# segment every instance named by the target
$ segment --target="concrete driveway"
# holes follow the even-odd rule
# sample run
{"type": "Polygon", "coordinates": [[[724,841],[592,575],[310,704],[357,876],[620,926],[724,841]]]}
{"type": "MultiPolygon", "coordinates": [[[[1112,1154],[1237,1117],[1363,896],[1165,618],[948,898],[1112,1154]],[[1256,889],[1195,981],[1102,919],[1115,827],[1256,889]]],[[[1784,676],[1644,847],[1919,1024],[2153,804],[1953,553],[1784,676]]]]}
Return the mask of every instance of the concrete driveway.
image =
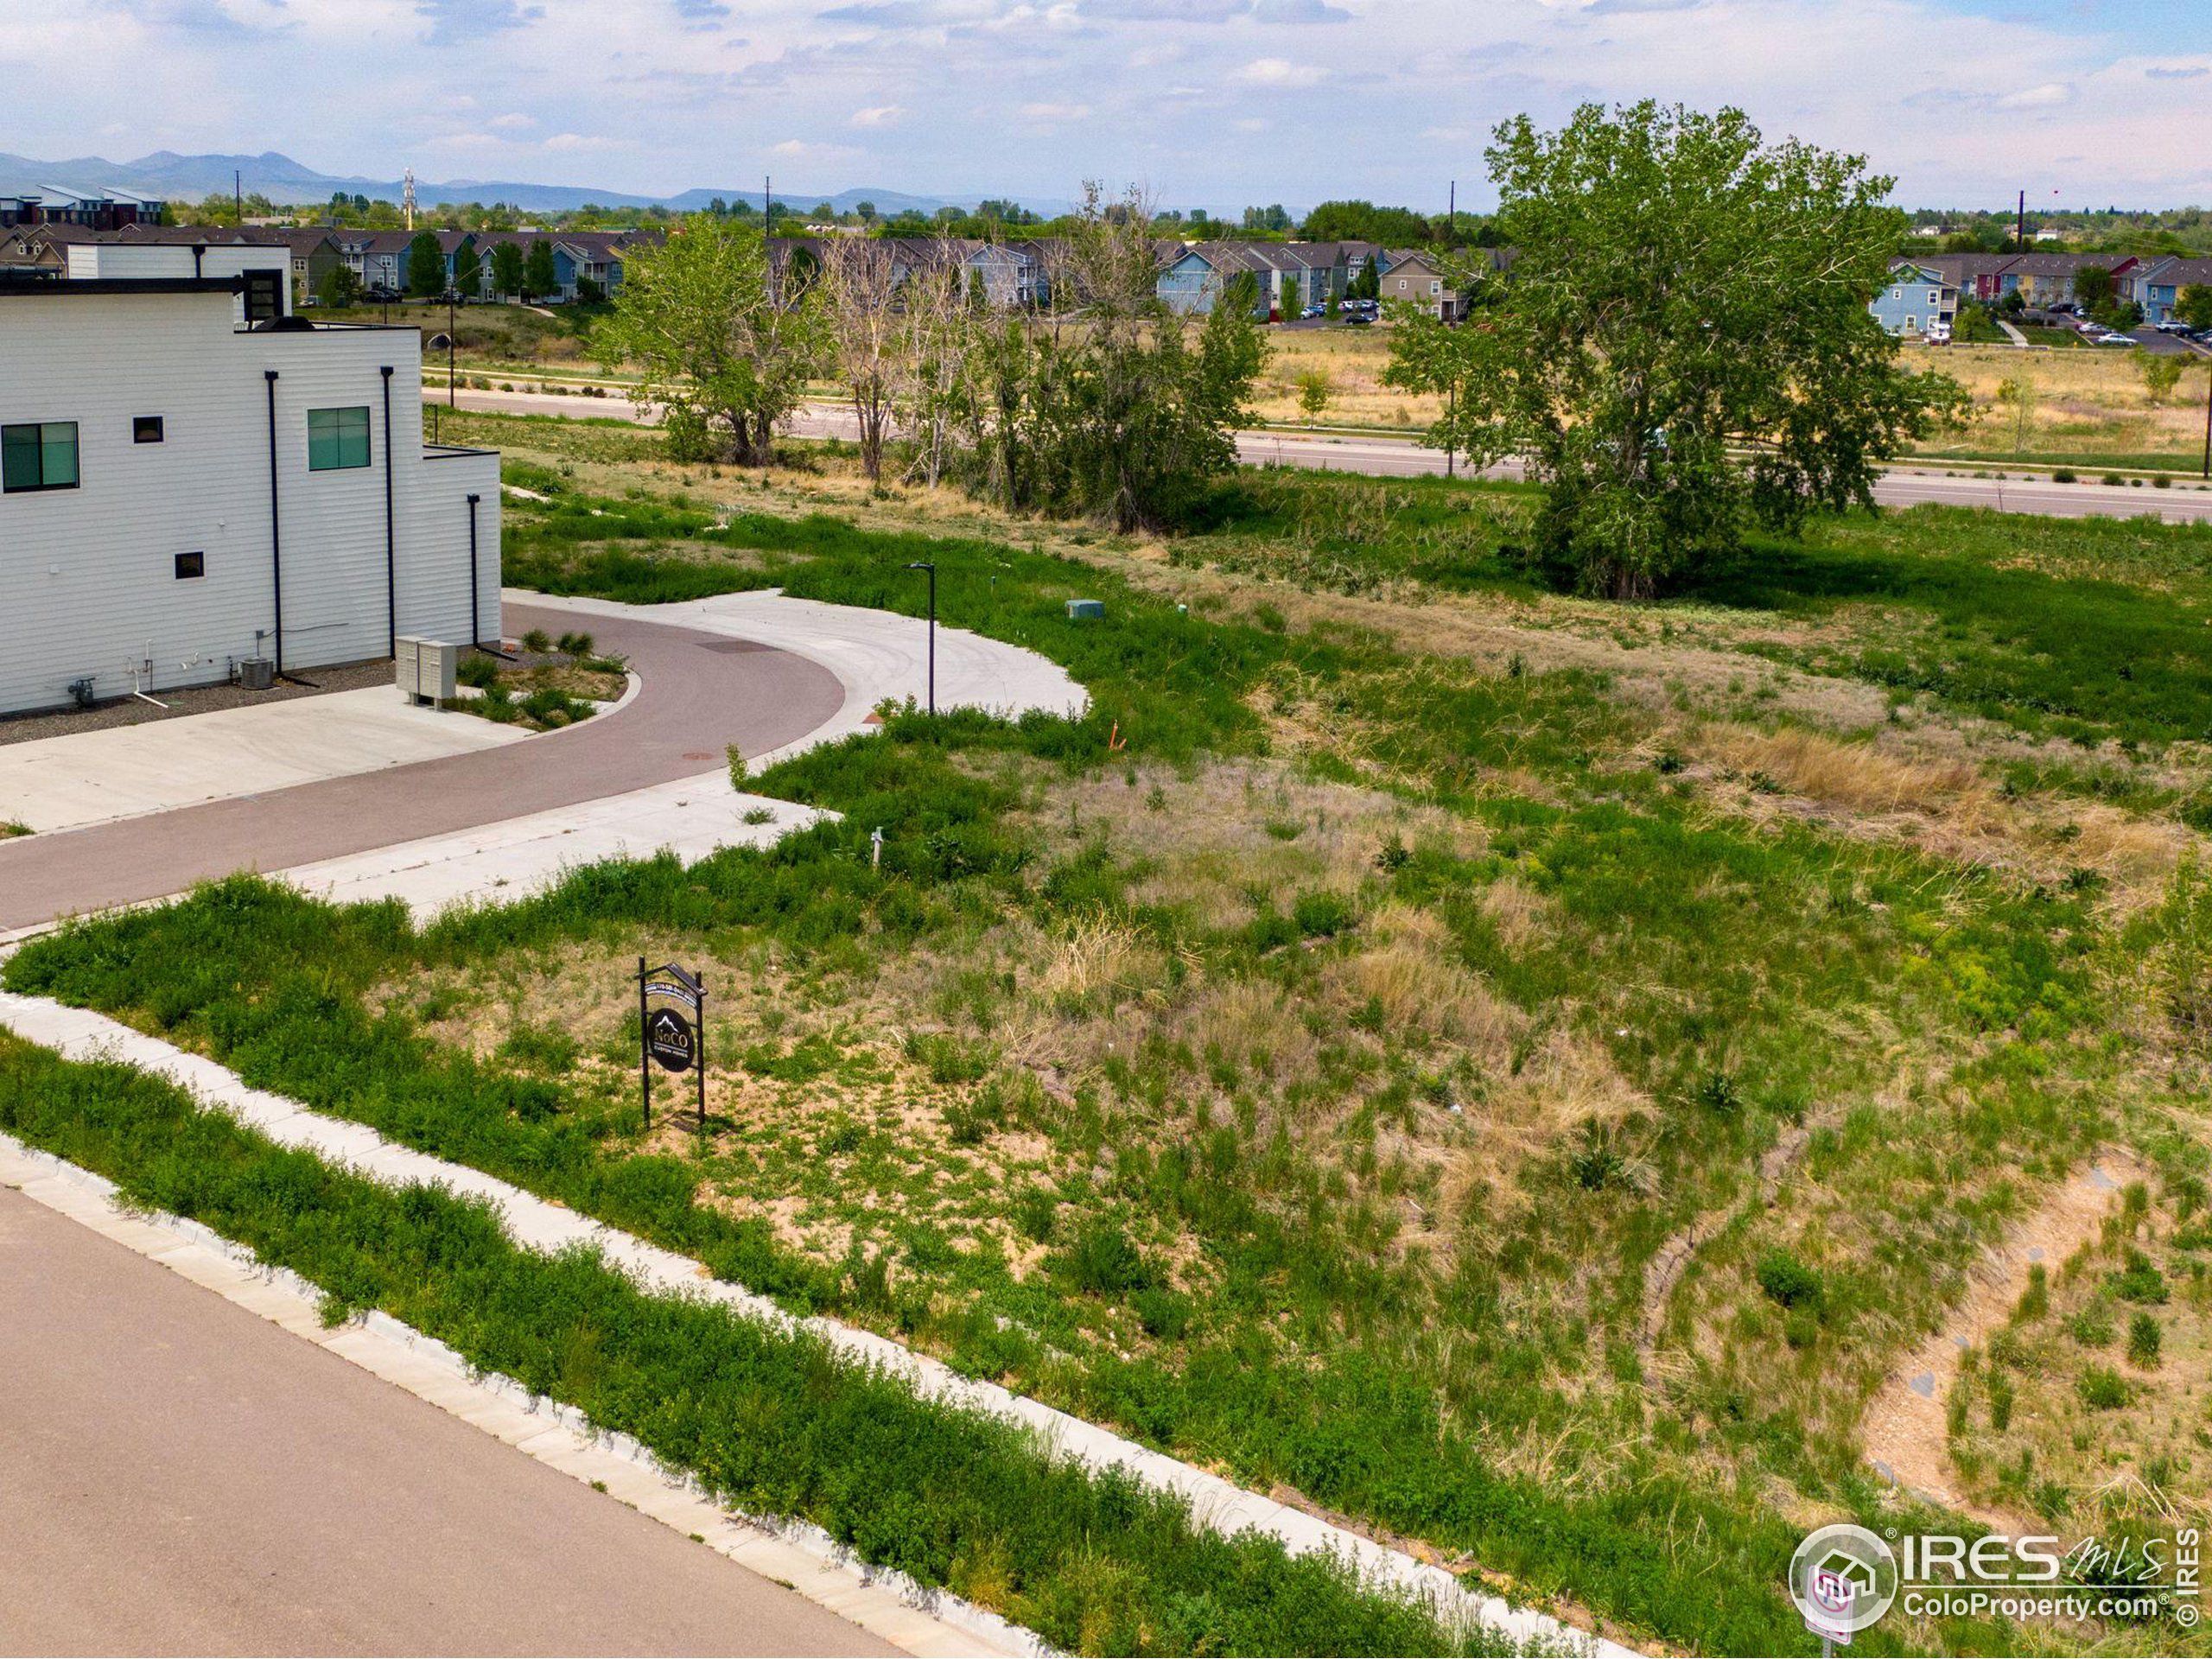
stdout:
{"type": "Polygon", "coordinates": [[[874,1654],[896,1651],[849,1623],[420,1400],[15,1192],[0,1188],[0,1374],[8,1379],[0,1434],[0,1652],[13,1654],[874,1654]]]}
{"type": "MultiPolygon", "coordinates": [[[[806,658],[759,643],[612,615],[594,627],[601,648],[625,655],[643,683],[621,709],[543,738],[57,834],[0,841],[0,934],[90,910],[157,898],[243,868],[273,872],[698,776],[723,763],[727,745],[760,755],[817,730],[841,711],[846,690],[835,672],[806,658]]],[[[509,608],[512,628],[566,628],[569,613],[518,603],[509,608]]]]}

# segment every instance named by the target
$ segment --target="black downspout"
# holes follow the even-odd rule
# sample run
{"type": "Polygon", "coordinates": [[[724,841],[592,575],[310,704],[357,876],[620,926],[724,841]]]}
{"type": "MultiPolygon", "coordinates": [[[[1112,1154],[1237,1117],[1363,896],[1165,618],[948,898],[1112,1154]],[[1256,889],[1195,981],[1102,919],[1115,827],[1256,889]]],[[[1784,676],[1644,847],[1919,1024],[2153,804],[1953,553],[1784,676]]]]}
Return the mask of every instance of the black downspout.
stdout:
{"type": "Polygon", "coordinates": [[[396,544],[394,522],[391,393],[393,366],[382,366],[384,447],[385,460],[385,494],[386,509],[388,654],[396,658],[396,544]]]}
{"type": "Polygon", "coordinates": [[[278,371],[264,370],[267,391],[270,463],[270,486],[275,655],[272,672],[280,675],[283,671],[281,548],[276,396],[278,371]]]}
{"type": "Polygon", "coordinates": [[[480,629],[479,624],[478,509],[480,495],[472,493],[467,498],[469,512],[469,553],[471,644],[474,648],[480,645],[480,629]]]}

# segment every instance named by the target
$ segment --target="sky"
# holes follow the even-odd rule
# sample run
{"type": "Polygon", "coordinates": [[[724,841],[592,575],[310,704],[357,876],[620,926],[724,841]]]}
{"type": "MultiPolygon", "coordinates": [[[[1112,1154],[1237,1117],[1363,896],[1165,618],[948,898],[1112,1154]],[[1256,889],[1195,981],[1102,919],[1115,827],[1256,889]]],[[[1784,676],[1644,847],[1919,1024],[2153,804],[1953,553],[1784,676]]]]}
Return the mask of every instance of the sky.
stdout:
{"type": "Polygon", "coordinates": [[[276,149],[327,174],[531,181],[658,195],[703,186],[830,193],[850,187],[1068,199],[1085,178],[1140,186],[1161,206],[1225,209],[1350,196],[1440,210],[1455,178],[1463,207],[1489,205],[1482,150],[1496,123],[1521,111],[1554,125],[1579,103],[1640,99],[1743,107],[1765,131],[1866,155],[1907,205],[2046,207],[2164,207],[2212,201],[2212,0],[0,0],[0,82],[10,89],[0,149],[41,157],[276,149]]]}

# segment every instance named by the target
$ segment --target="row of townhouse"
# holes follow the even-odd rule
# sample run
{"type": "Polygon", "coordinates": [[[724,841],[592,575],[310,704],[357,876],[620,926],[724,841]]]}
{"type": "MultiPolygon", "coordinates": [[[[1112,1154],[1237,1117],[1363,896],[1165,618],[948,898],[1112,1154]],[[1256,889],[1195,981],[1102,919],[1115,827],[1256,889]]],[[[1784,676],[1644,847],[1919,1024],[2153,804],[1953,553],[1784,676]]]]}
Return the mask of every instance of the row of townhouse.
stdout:
{"type": "MultiPolygon", "coordinates": [[[[323,228],[179,226],[134,224],[104,230],[72,223],[45,221],[0,230],[0,271],[58,276],[70,274],[74,248],[91,246],[239,247],[283,251],[294,304],[311,300],[331,270],[345,265],[372,292],[404,293],[415,232],[323,228]]],[[[445,286],[454,287],[465,250],[474,250],[479,274],[471,298],[493,298],[491,262],[496,246],[511,242],[527,257],[537,240],[551,243],[556,289],[540,298],[570,302],[588,291],[607,297],[621,284],[623,252],[652,232],[474,232],[433,230],[445,264],[445,286]]]]}
{"type": "MultiPolygon", "coordinates": [[[[495,250],[503,244],[515,245],[526,259],[537,242],[550,244],[555,276],[554,291],[537,297],[556,302],[572,302],[588,295],[610,298],[622,283],[624,252],[642,242],[658,242],[659,232],[645,231],[584,232],[550,231],[478,232],[441,229],[428,232],[436,238],[445,265],[447,287],[454,287],[465,250],[474,250],[478,264],[478,279],[470,298],[493,298],[492,262],[495,250]]],[[[327,232],[343,261],[371,291],[406,292],[412,245],[420,232],[347,230],[327,232]]]]}
{"type": "Polygon", "coordinates": [[[2084,269],[2102,269],[2112,274],[2115,300],[2139,306],[2146,323],[2172,321],[2180,294],[2190,286],[2212,286],[2212,259],[2170,255],[2131,256],[2108,253],[2026,253],[2009,255],[1970,254],[1929,256],[1912,262],[1955,289],[1958,298],[1994,303],[2017,292],[2025,304],[2041,308],[2075,302],[2077,276],[2084,269]]]}
{"type": "Polygon", "coordinates": [[[166,200],[116,188],[91,190],[43,185],[0,188],[0,230],[48,225],[79,227],[86,230],[111,231],[137,224],[158,224],[167,206],[166,200]]]}
{"type": "MultiPolygon", "coordinates": [[[[1326,243],[1221,241],[1171,244],[1162,250],[1158,295],[1169,308],[1187,314],[1207,314],[1237,276],[1250,276],[1257,287],[1253,315],[1261,320],[1295,318],[1308,308],[1336,302],[1371,265],[1376,272],[1381,299],[1411,307],[1450,322],[1464,317],[1467,302],[1437,254],[1421,250],[1389,249],[1358,240],[1326,243]]],[[[1497,270],[1510,264],[1510,250],[1478,251],[1497,270]]]]}

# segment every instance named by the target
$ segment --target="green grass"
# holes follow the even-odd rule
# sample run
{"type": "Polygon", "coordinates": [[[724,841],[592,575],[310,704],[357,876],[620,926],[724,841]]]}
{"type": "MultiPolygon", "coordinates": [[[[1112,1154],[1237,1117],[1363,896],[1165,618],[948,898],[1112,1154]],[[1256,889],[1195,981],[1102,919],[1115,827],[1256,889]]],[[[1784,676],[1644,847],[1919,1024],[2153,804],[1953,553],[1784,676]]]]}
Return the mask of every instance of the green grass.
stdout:
{"type": "Polygon", "coordinates": [[[1498,1650],[1494,1638],[1458,1639],[1420,1606],[1361,1591],[1344,1565],[1324,1556],[1289,1557],[1277,1541],[1250,1533],[1227,1537],[1195,1525],[1184,1502],[1050,1458],[1024,1430],[915,1396],[902,1382],[835,1354],[816,1337],[782,1332],[682,1298],[645,1295],[587,1251],[540,1257],[511,1244],[491,1209],[431,1187],[385,1188],[199,1109],[182,1090],[120,1065],[72,1063],[0,1034],[0,1128],[114,1180],[133,1202],[197,1220],[322,1287],[331,1318],[376,1307],[454,1346],[470,1363],[580,1407],[601,1427],[630,1433],[736,1507],[813,1521],[863,1559],[978,1598],[1067,1651],[1125,1653],[1376,1654],[1498,1650]]]}
{"type": "MultiPolygon", "coordinates": [[[[1759,645],[1751,648],[1814,672],[1870,682],[2042,735],[2161,744],[2212,737],[2212,524],[2168,525],[2151,518],[2064,520],[1929,506],[1817,521],[1796,541],[1753,536],[1739,561],[1685,583],[1672,605],[1723,608],[1737,620],[1825,624],[1847,636],[1843,643],[1759,645]]],[[[1257,472],[1224,483],[1199,532],[1175,544],[1172,556],[1320,589],[1362,594],[1393,582],[1528,598],[1536,594],[1510,551],[1529,522],[1534,496],[1518,488],[1427,480],[1370,481],[1323,474],[1257,472]]]]}
{"type": "MultiPolygon", "coordinates": [[[[1085,720],[893,716],[883,733],[785,762],[753,786],[846,814],[764,850],[593,866],[542,897],[412,930],[397,906],[329,907],[241,877],[170,908],[86,923],[31,944],[5,965],[7,985],[124,1012],[219,1056],[247,1078],[676,1247],[798,1309],[834,1308],[1265,1488],[1276,1481],[1688,1647],[1788,1651],[1804,1643],[1778,1586],[1796,1531],[1747,1493],[1773,1480],[1872,1519],[1878,1510],[1846,1437],[1807,1414],[1820,1390],[1843,1418],[1898,1316],[1933,1319],[1948,1282],[2018,1202],[1974,1190],[1993,1171],[2059,1169],[2089,1117],[2061,1108],[2047,1075],[2095,1016],[2097,926],[2085,902],[1799,827],[1763,831],[1716,818],[1634,754],[1650,720],[1589,672],[1484,675],[1467,664],[1408,658],[1348,631],[1321,637],[1189,615],[1095,569],[1003,543],[866,531],[830,518],[717,517],[685,500],[575,497],[512,515],[509,580],[648,602],[756,586],[918,614],[924,596],[904,563],[934,556],[947,618],[1063,662],[1096,701],[1085,720]],[[528,961],[642,929],[724,950],[771,944],[823,999],[909,951],[957,952],[1007,917],[1046,931],[1103,912],[1210,978],[1272,987],[1320,1014],[1323,976],[1361,949],[1367,917],[1392,900],[1440,918],[1452,957],[1532,1020],[1529,1051],[1560,1020],[1599,1042],[1649,1103],[1530,1167],[1527,1205],[1434,1275],[1390,1248],[1404,1182],[1378,1149],[1381,1130],[1421,1098],[1505,1084],[1387,1031],[1322,1024],[1315,1078],[1282,1089],[1250,1057],[1192,1054],[1166,1030],[1119,1050],[1066,1107],[996,1089],[986,1027],[917,1041],[906,1058],[969,1095],[955,1144],[1007,1123],[1046,1138],[1083,1177],[1004,1198],[1049,1259],[1029,1281],[918,1224],[869,1254],[823,1264],[701,1197],[741,1173],[824,1204],[855,1179],[952,1179],[906,1161],[896,1127],[852,1116],[803,1146],[740,1137],[720,1160],[640,1154],[626,1087],[568,1073],[574,1057],[530,1035],[487,1061],[430,1039],[407,1003],[370,1009],[378,987],[528,961]],[[1351,894],[1284,892],[1227,926],[1136,900],[1146,855],[1039,823],[1038,789],[1109,779],[1136,757],[1173,775],[1267,747],[1261,708],[1360,736],[1313,760],[1319,776],[1372,779],[1482,826],[1481,851],[1402,845],[1351,894]],[[1669,1233],[1746,1197],[1752,1160],[1816,1106],[1872,1099],[1899,1040],[1954,1056],[1975,1127],[1963,1145],[1948,1094],[1824,1128],[1813,1147],[1823,1185],[1886,1217],[1893,1257],[1808,1250],[1821,1303],[1741,1326],[1725,1364],[1648,1403],[1618,1332],[1633,1320],[1643,1264],[1669,1233]],[[1501,933],[1484,896],[1509,881],[1556,908],[1553,931],[1533,942],[1501,933]],[[1266,1123],[1338,1100],[1359,1103],[1340,1147],[1303,1147],[1266,1123]],[[1498,1467],[1498,1445],[1554,1442],[1574,1475],[1557,1481],[1498,1467]],[[1196,1242],[1204,1294],[1173,1289],[1160,1253],[1176,1237],[1196,1242]],[[1233,1116],[1198,1128],[1180,1103],[1223,1089],[1233,1116]],[[1068,624],[1064,600],[1103,598],[1107,624],[1068,624]],[[1505,772],[1542,779],[1548,799],[1501,790],[1505,772]],[[884,873],[870,872],[867,836],[887,827],[884,873]]],[[[1369,539],[1419,579],[1512,523],[1517,496],[1419,490],[1421,518],[1369,539]]],[[[741,1051],[747,1072],[798,1089],[852,1071],[849,1043],[761,1033],[741,1051]]],[[[1777,1246],[1753,1216],[1714,1249],[1714,1284],[1777,1246]]],[[[1268,511],[1324,518],[1269,480],[1268,511]]],[[[1184,988],[1172,971],[1155,988],[1171,1020],[1184,988]]],[[[996,992],[950,985],[988,1016],[996,992]]]]}

